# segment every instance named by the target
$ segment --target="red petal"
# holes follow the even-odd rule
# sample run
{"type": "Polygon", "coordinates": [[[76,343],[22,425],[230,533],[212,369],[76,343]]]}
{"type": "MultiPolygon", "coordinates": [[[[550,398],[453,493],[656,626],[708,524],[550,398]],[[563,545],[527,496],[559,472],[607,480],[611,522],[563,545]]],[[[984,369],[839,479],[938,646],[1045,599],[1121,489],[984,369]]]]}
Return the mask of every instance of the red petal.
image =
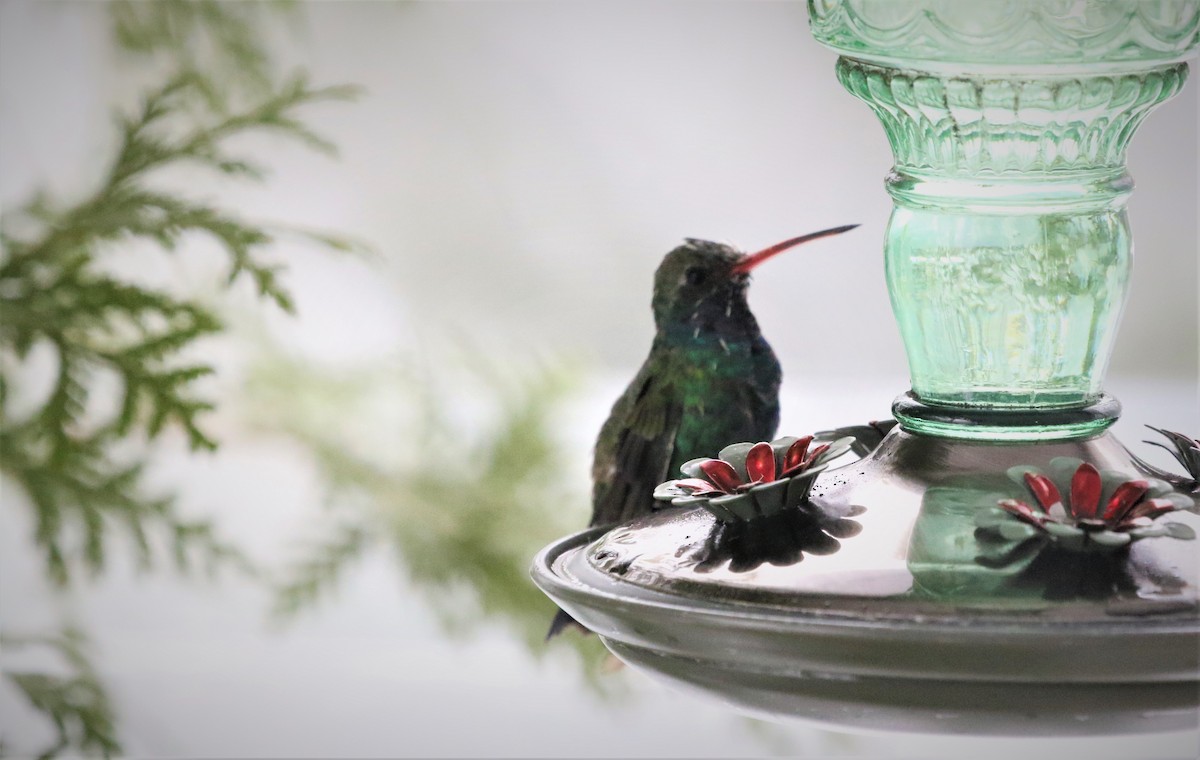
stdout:
{"type": "Polygon", "coordinates": [[[783,468],[786,472],[802,464],[809,446],[814,438],[810,435],[798,439],[791,445],[785,454],[783,461],[783,468]]]}
{"type": "Polygon", "coordinates": [[[1027,472],[1023,478],[1042,510],[1048,513],[1051,508],[1057,504],[1061,503],[1061,496],[1057,488],[1050,479],[1042,475],[1031,472],[1027,472]]]}
{"type": "Polygon", "coordinates": [[[715,485],[723,491],[731,493],[741,484],[741,480],[733,467],[729,463],[716,459],[709,459],[701,462],[699,466],[704,475],[715,485]]]}
{"type": "Polygon", "coordinates": [[[1015,500],[1008,499],[999,501],[999,506],[1006,511],[1040,528],[1045,521],[1044,517],[1036,513],[1028,504],[1015,500]]]}
{"type": "Polygon", "coordinates": [[[745,465],[750,482],[771,482],[776,478],[774,450],[769,443],[762,442],[754,445],[747,453],[745,465]]]}
{"type": "Polygon", "coordinates": [[[822,454],[830,448],[830,444],[821,444],[811,451],[805,459],[804,464],[810,464],[818,458],[822,454]]]}
{"type": "Polygon", "coordinates": [[[1174,503],[1167,499],[1150,499],[1136,504],[1122,516],[1121,522],[1126,522],[1135,520],[1141,517],[1153,518],[1179,509],[1174,503]]]}
{"type": "Polygon", "coordinates": [[[674,485],[680,488],[688,490],[693,496],[704,495],[710,493],[724,493],[708,481],[698,478],[690,478],[675,481],[674,485]]]}
{"type": "Polygon", "coordinates": [[[1070,512],[1076,519],[1091,519],[1097,516],[1102,488],[1102,480],[1099,472],[1093,465],[1085,462],[1078,467],[1071,481],[1070,502],[1070,512]]]}
{"type": "Polygon", "coordinates": [[[1145,497],[1149,490],[1149,485],[1145,480],[1125,481],[1115,490],[1108,503],[1102,516],[1105,521],[1112,522],[1119,522],[1128,510],[1145,497]]]}

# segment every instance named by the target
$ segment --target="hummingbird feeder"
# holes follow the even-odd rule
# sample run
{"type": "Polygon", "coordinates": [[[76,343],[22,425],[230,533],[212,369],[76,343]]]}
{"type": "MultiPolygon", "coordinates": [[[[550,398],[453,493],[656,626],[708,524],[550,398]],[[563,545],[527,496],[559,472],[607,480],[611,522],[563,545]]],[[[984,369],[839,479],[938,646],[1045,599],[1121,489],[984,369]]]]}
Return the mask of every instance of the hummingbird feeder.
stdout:
{"type": "Polygon", "coordinates": [[[896,161],[885,186],[895,202],[884,247],[888,287],[907,354],[913,386],[892,405],[897,424],[877,445],[853,447],[861,458],[839,466],[852,443],[834,435],[730,445],[715,459],[691,462],[655,495],[675,506],[615,528],[584,531],[546,547],[534,561],[533,578],[546,593],[625,661],[749,711],[871,729],[1033,735],[1151,732],[1195,727],[1200,696],[1200,569],[1194,495],[1200,472],[1200,444],[1188,436],[1163,430],[1186,474],[1166,473],[1135,458],[1108,431],[1121,408],[1101,387],[1131,271],[1131,237],[1125,207],[1133,186],[1125,167],[1126,146],[1143,118],[1182,88],[1200,37],[1200,0],[975,0],[808,0],[811,32],[838,55],[837,78],[881,120],[896,161]]]}

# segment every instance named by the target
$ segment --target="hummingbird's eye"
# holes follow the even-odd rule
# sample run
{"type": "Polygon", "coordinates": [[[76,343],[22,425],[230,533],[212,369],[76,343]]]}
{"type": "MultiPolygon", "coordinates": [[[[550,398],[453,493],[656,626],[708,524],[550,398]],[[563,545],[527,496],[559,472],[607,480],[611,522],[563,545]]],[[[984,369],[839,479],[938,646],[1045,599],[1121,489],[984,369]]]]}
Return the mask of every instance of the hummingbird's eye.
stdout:
{"type": "Polygon", "coordinates": [[[689,286],[694,286],[702,284],[708,278],[708,274],[702,267],[689,267],[685,272],[685,281],[689,286]]]}

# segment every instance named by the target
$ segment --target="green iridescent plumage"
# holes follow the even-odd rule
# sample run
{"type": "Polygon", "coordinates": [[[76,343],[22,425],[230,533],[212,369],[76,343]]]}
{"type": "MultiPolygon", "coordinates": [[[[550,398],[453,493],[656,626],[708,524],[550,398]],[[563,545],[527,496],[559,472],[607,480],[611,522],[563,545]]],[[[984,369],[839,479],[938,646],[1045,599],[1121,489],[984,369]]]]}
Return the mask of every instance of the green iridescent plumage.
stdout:
{"type": "Polygon", "coordinates": [[[615,405],[597,440],[593,469],[593,525],[616,524],[650,512],[656,505],[652,495],[656,485],[678,473],[680,465],[692,458],[715,455],[726,443],[748,440],[769,440],[775,434],[779,416],[778,395],[782,369],[750,310],[746,298],[748,274],[732,271],[745,255],[726,245],[691,239],[668,254],[656,273],[653,306],[657,329],[652,349],[638,374],[615,405]]]}
{"type": "MultiPolygon", "coordinates": [[[[714,456],[730,442],[772,440],[779,422],[778,394],[782,375],[779,362],[763,336],[746,300],[750,270],[766,259],[797,244],[853,229],[854,224],[794,238],[749,256],[725,244],[692,239],[668,253],[656,271],[652,304],[656,327],[656,338],[642,367],[613,408],[598,437],[593,464],[593,526],[617,525],[663,507],[652,495],[656,486],[678,474],[681,464],[693,458],[714,456]]],[[[561,611],[550,629],[551,637],[572,620],[561,611]]]]}

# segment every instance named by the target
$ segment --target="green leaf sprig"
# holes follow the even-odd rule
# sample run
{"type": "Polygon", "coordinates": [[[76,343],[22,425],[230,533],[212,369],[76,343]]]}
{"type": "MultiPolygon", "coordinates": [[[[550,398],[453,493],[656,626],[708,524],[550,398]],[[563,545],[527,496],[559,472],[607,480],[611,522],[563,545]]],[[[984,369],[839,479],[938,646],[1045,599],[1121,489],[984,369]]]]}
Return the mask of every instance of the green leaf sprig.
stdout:
{"type": "MultiPolygon", "coordinates": [[[[121,279],[107,272],[104,263],[133,241],[146,241],[173,253],[187,234],[211,236],[228,255],[227,285],[249,278],[260,296],[291,313],[295,304],[279,277],[280,267],[262,257],[279,231],[237,217],[220,206],[155,188],[152,180],[164,169],[185,164],[199,165],[225,176],[258,179],[267,174],[264,166],[230,153],[227,143],[241,135],[268,132],[331,154],[333,146],[302,123],[296,111],[312,103],[355,98],[356,87],[314,87],[299,73],[242,109],[225,110],[229,100],[211,80],[187,68],[146,94],[134,112],[118,114],[120,137],[114,160],[96,190],[76,204],[59,205],[42,194],[0,224],[0,469],[30,496],[36,511],[36,541],[43,551],[49,576],[61,585],[70,581],[73,558],[94,573],[104,568],[105,530],[113,521],[127,527],[143,565],[149,566],[152,553],[146,530],[154,524],[166,533],[178,565],[186,567],[193,552],[215,565],[230,560],[248,566],[237,550],[219,540],[210,523],[182,519],[172,499],[146,496],[143,485],[144,459],[120,455],[130,441],[152,441],[171,425],[183,430],[192,449],[213,449],[217,445],[200,420],[214,405],[196,391],[197,381],[213,373],[210,363],[186,359],[189,347],[223,329],[219,316],[203,302],[121,279]],[[55,377],[45,401],[32,413],[14,419],[6,402],[13,379],[36,346],[48,346],[55,360],[55,377]],[[100,374],[115,374],[120,384],[118,411],[113,418],[97,423],[86,412],[100,374]],[[70,523],[81,527],[82,549],[72,553],[65,544],[70,523]]],[[[348,250],[351,243],[326,235],[312,235],[322,245],[348,250]]]]}

